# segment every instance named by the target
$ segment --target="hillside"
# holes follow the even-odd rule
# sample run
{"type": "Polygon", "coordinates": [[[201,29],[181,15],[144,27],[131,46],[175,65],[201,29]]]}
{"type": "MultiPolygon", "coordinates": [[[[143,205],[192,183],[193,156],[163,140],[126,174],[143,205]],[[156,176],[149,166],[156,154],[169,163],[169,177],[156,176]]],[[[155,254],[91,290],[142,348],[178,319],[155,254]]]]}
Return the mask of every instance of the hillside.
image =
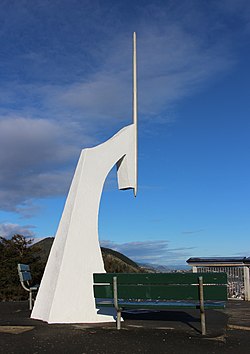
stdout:
{"type": "MultiPolygon", "coordinates": [[[[32,274],[32,285],[40,283],[41,281],[46,263],[54,238],[47,238],[31,245],[31,241],[26,239],[24,236],[16,234],[10,239],[5,239],[4,237],[0,237],[0,262],[1,266],[0,271],[0,301],[18,301],[27,299],[27,292],[22,287],[18,276],[17,267],[17,263],[29,264],[32,274]]],[[[103,247],[102,252],[104,261],[104,265],[107,272],[122,273],[126,272],[133,273],[143,272],[143,269],[130,259],[122,254],[117,252],[103,247]]]]}
{"type": "MultiPolygon", "coordinates": [[[[116,272],[121,273],[128,272],[137,273],[145,271],[133,261],[131,259],[120,253],[111,249],[102,247],[101,249],[104,263],[105,270],[108,272],[116,272]]],[[[53,236],[42,240],[38,242],[31,246],[35,248],[36,255],[40,257],[42,262],[46,262],[52,245],[54,240],[53,236]]]]}
{"type": "Polygon", "coordinates": [[[42,240],[34,244],[30,247],[34,249],[37,256],[40,257],[41,261],[46,263],[54,240],[54,237],[47,237],[49,238],[42,239],[42,240]]]}

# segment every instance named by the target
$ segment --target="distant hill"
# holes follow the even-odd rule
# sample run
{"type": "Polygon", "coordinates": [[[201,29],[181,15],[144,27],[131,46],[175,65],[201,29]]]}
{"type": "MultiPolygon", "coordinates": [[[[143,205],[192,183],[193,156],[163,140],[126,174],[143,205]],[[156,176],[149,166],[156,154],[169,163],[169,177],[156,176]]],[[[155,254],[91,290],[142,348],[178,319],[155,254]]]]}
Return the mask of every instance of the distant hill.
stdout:
{"type": "MultiPolygon", "coordinates": [[[[30,244],[23,235],[15,235],[9,240],[0,237],[0,262],[1,266],[0,271],[0,301],[17,301],[26,300],[29,294],[21,286],[17,271],[17,263],[29,264],[32,275],[32,285],[40,283],[43,275],[45,266],[54,240],[52,237],[44,239],[34,244],[30,245],[30,244]]],[[[107,272],[122,273],[140,273],[145,271],[134,262],[123,254],[107,248],[103,248],[102,251],[104,263],[104,266],[107,272]]]]}
{"type": "Polygon", "coordinates": [[[156,264],[147,263],[143,264],[140,263],[139,266],[145,270],[150,271],[148,272],[165,273],[176,271],[184,271],[184,272],[192,270],[190,268],[190,267],[184,264],[182,265],[169,265],[167,266],[156,264]]]}
{"type": "Polygon", "coordinates": [[[36,255],[40,257],[42,262],[47,262],[48,257],[54,240],[54,237],[47,237],[49,238],[42,239],[42,240],[38,242],[33,244],[31,247],[32,248],[35,250],[36,255]]]}
{"type": "MultiPolygon", "coordinates": [[[[129,258],[122,254],[118,252],[111,249],[102,247],[101,249],[104,263],[105,271],[112,273],[112,272],[125,273],[123,272],[136,273],[145,272],[145,269],[142,268],[136,263],[129,258]]],[[[48,237],[38,242],[33,245],[36,255],[40,257],[42,262],[47,262],[48,256],[53,243],[54,239],[53,237],[48,237]]]]}

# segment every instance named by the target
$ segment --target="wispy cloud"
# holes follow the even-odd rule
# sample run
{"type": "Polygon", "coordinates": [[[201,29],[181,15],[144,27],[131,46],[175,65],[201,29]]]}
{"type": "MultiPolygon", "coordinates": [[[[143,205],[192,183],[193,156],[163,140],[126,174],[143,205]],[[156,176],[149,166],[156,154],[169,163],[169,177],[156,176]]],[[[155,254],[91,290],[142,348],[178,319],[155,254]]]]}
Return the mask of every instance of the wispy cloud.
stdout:
{"type": "MultiPolygon", "coordinates": [[[[69,167],[75,164],[80,151],[76,146],[75,142],[79,139],[73,126],[69,124],[61,124],[60,126],[52,120],[36,119],[15,116],[7,117],[0,117],[0,164],[1,168],[0,181],[0,201],[1,209],[17,211],[21,203],[23,205],[35,198],[45,197],[53,195],[60,195],[66,192],[72,173],[69,167]]],[[[83,135],[82,142],[86,144],[92,141],[83,135]]]]}
{"type": "MultiPolygon", "coordinates": [[[[39,82],[32,84],[13,82],[2,88],[4,100],[8,102],[8,106],[14,102],[17,109],[28,111],[39,116],[51,115],[54,119],[80,121],[83,126],[88,127],[91,131],[95,130],[97,124],[103,126],[108,124],[111,129],[118,126],[122,123],[131,121],[131,70],[130,66],[131,58],[130,38],[125,42],[116,37],[103,65],[99,65],[94,73],[74,78],[68,83],[61,84],[57,83],[48,83],[44,85],[39,82]],[[117,52],[120,54],[118,59],[117,52]]],[[[169,119],[169,115],[161,113],[172,106],[172,104],[183,98],[192,94],[203,86],[218,74],[228,69],[233,64],[227,48],[218,43],[213,43],[205,48],[202,40],[195,35],[184,31],[181,27],[176,24],[164,26],[160,30],[150,26],[142,27],[138,39],[139,95],[139,110],[144,120],[159,118],[161,122],[169,119]]]]}
{"type": "Polygon", "coordinates": [[[4,237],[8,239],[15,235],[15,234],[19,234],[24,236],[27,237],[32,238],[35,236],[35,232],[32,230],[36,227],[32,225],[22,225],[10,223],[2,223],[4,224],[0,224],[0,236],[4,237]]]}
{"type": "Polygon", "coordinates": [[[196,230],[182,231],[182,234],[190,235],[200,233],[204,231],[204,229],[198,229],[196,230]]]}
{"type": "Polygon", "coordinates": [[[36,198],[65,194],[78,156],[81,148],[98,143],[112,134],[123,125],[131,122],[131,36],[132,28],[138,31],[139,108],[142,130],[145,123],[149,124],[173,122],[175,117],[167,113],[175,103],[199,90],[204,89],[212,80],[216,79],[230,68],[236,59],[232,55],[230,38],[232,31],[223,19],[234,14],[225,11],[224,17],[215,17],[222,11],[218,6],[205,8],[185,0],[181,5],[176,4],[161,6],[147,2],[143,8],[137,3],[132,6],[136,17],[123,17],[125,2],[117,2],[111,6],[101,2],[84,1],[84,7],[80,1],[74,1],[74,7],[70,1],[44,3],[39,0],[39,7],[22,0],[15,3],[15,9],[6,3],[0,15],[2,25],[0,43],[1,47],[0,122],[0,209],[21,211],[20,205],[28,206],[36,198]],[[108,15],[103,18],[103,12],[108,15]],[[222,35],[219,29],[223,28],[222,35]]]}
{"type": "Polygon", "coordinates": [[[101,240],[101,246],[113,249],[118,251],[124,254],[133,260],[140,263],[148,263],[165,265],[178,264],[184,264],[187,258],[191,257],[192,251],[194,247],[173,248],[169,248],[169,241],[165,240],[141,241],[130,242],[124,243],[118,243],[108,240],[101,240]]]}
{"type": "Polygon", "coordinates": [[[233,256],[242,257],[250,257],[250,248],[247,249],[241,252],[234,253],[232,254],[233,256]]]}

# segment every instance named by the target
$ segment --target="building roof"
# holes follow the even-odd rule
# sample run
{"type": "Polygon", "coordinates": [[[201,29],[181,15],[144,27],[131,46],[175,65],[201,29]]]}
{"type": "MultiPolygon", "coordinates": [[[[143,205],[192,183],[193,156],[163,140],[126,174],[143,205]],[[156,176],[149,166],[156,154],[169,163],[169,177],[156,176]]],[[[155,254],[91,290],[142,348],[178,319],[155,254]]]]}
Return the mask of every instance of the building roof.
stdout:
{"type": "Polygon", "coordinates": [[[190,265],[194,265],[198,264],[203,265],[207,264],[210,265],[230,265],[228,264],[237,265],[235,264],[239,265],[250,264],[250,257],[190,257],[186,262],[190,265]]]}

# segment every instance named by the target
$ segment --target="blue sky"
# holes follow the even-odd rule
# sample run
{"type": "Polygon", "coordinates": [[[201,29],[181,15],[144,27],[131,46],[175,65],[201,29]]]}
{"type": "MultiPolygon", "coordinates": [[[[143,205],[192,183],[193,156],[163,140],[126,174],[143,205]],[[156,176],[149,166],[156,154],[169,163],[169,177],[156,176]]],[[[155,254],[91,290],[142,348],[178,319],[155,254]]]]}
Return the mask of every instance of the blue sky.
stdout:
{"type": "Polygon", "coordinates": [[[50,1],[7,0],[0,3],[0,213],[0,236],[11,237],[15,232],[39,239],[55,234],[70,183],[81,149],[103,142],[124,126],[131,123],[131,94],[132,32],[137,31],[138,53],[139,120],[139,188],[136,200],[131,191],[118,191],[115,170],[111,172],[105,186],[100,209],[99,234],[102,245],[121,251],[136,261],[163,264],[184,264],[187,258],[194,256],[250,256],[250,170],[249,166],[250,146],[249,132],[250,102],[250,2],[245,0],[198,1],[119,1],[54,0],[50,1]]]}

